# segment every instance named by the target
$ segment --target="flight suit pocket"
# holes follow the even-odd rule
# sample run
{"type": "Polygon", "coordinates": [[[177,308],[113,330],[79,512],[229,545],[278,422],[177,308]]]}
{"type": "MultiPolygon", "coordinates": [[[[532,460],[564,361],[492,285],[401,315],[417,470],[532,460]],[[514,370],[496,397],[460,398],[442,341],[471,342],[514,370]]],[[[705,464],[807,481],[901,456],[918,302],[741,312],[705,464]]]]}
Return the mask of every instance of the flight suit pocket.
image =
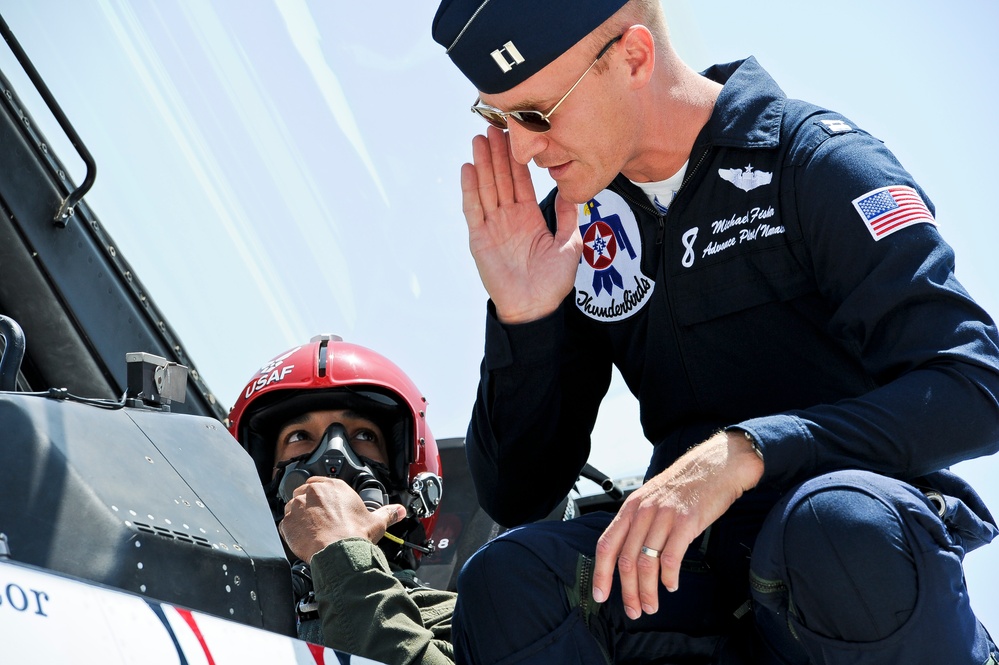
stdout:
{"type": "Polygon", "coordinates": [[[689,326],[769,303],[790,300],[815,289],[814,281],[787,245],[780,245],[748,253],[736,255],[723,262],[712,263],[675,274],[673,281],[676,320],[682,326],[689,326]]]}

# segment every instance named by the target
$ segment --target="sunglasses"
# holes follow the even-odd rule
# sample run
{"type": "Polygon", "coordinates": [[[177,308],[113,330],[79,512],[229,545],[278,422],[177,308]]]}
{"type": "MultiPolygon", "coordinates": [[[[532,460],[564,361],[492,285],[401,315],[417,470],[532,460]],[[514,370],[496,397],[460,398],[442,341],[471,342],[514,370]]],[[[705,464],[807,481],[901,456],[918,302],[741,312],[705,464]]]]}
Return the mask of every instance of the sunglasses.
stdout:
{"type": "Polygon", "coordinates": [[[608,42],[597,55],[593,62],[558,102],[546,114],[536,110],[520,110],[505,112],[490,106],[480,103],[481,99],[477,97],[470,110],[479,115],[493,126],[504,130],[508,129],[507,117],[512,118],[527,130],[538,133],[548,132],[552,128],[549,119],[559,107],[609,49],[624,36],[619,35],[608,42]]]}

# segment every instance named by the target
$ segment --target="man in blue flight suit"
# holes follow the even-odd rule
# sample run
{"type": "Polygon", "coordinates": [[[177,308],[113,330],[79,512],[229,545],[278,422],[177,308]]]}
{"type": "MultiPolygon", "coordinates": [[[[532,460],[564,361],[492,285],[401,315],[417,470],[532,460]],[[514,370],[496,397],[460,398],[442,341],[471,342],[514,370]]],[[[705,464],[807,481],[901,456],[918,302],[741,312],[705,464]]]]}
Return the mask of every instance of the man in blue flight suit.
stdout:
{"type": "Polygon", "coordinates": [[[995,663],[996,646],[970,608],[962,571],[963,555],[996,536],[996,523],[973,491],[945,467],[996,451],[999,441],[999,335],[993,322],[955,279],[952,251],[937,232],[932,203],[884,145],[842,115],[788,98],[753,58],[695,73],[671,47],[659,0],[443,0],[434,19],[433,36],[479,93],[472,108],[493,126],[472,141],[473,163],[461,167],[463,205],[474,259],[489,297],[482,376],[466,446],[481,505],[500,523],[513,527],[540,519],[570,490],[589,454],[591,430],[615,365],[640,403],[643,430],[654,447],[645,482],[614,514],[516,528],[480,550],[462,572],[454,629],[457,662],[995,663]],[[629,238],[635,253],[606,251],[619,232],[583,238],[596,208],[629,238]],[[558,188],[538,207],[527,165],[531,161],[551,174],[558,188]],[[610,259],[621,280],[601,279],[610,259]]]}

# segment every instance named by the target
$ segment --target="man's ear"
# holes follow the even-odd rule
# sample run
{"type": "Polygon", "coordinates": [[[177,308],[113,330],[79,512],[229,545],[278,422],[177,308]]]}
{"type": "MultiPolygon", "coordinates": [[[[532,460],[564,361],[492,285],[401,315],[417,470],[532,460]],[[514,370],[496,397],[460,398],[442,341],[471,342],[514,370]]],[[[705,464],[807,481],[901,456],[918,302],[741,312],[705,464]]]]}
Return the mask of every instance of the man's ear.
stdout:
{"type": "Polygon", "coordinates": [[[654,37],[646,26],[638,24],[630,27],[623,34],[620,44],[624,57],[624,61],[628,64],[632,87],[637,89],[646,86],[651,79],[655,66],[656,47],[654,37]]]}

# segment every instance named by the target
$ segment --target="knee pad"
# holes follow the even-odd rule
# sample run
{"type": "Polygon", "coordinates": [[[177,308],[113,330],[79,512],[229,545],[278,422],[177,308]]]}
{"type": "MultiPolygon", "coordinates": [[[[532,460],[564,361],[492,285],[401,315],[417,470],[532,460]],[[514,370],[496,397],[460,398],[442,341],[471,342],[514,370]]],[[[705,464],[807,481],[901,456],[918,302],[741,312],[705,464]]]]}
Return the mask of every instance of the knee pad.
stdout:
{"type": "Polygon", "coordinates": [[[459,575],[457,582],[458,593],[466,612],[486,613],[498,619],[517,614],[536,614],[540,616],[563,614],[567,611],[565,583],[553,570],[549,563],[521,543],[501,538],[486,545],[468,560],[459,575]]]}
{"type": "Polygon", "coordinates": [[[785,514],[784,555],[792,602],[802,624],[830,638],[858,642],[871,642],[890,636],[907,621],[915,608],[918,594],[917,569],[908,532],[894,505],[873,493],[857,487],[829,486],[801,495],[785,514]]]}
{"type": "MultiPolygon", "coordinates": [[[[457,653],[468,654],[468,662],[494,662],[499,656],[512,654],[542,643],[549,637],[570,629],[574,636],[579,630],[586,631],[585,623],[573,628],[566,628],[571,613],[564,583],[547,562],[522,543],[501,537],[485,545],[468,560],[460,572],[457,582],[458,595],[453,618],[452,637],[457,653]]],[[[576,612],[575,617],[582,622],[582,615],[576,612]]]]}

